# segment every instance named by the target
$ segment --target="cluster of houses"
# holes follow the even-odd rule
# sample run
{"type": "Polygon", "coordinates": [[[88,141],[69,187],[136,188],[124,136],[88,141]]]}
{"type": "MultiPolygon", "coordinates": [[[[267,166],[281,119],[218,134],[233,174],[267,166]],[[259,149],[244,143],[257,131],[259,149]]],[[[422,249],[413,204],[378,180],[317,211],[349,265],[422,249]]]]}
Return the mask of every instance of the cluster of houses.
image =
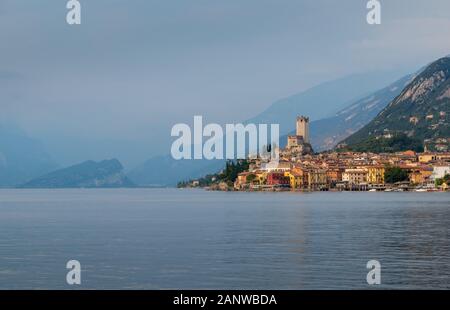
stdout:
{"type": "MultiPolygon", "coordinates": [[[[450,153],[416,153],[412,151],[382,154],[348,152],[344,153],[334,152],[316,155],[310,154],[301,155],[297,154],[293,158],[291,153],[285,151],[281,155],[281,159],[277,165],[266,165],[261,159],[252,159],[249,170],[238,175],[234,185],[236,190],[271,190],[282,189],[315,191],[338,190],[355,190],[359,191],[370,190],[433,190],[437,189],[436,180],[441,179],[450,173],[450,153]],[[385,179],[385,174],[387,167],[397,167],[407,173],[408,179],[396,184],[386,184],[385,179]]],[[[447,190],[447,183],[439,184],[440,190],[447,190]]]]}
{"type": "MultiPolygon", "coordinates": [[[[266,190],[323,191],[403,191],[407,190],[422,191],[448,191],[450,184],[450,152],[430,152],[418,153],[411,151],[378,154],[374,153],[346,152],[332,151],[315,154],[310,143],[309,132],[309,118],[304,116],[297,117],[296,133],[287,137],[287,146],[283,149],[277,149],[279,154],[276,161],[258,156],[249,158],[249,169],[238,174],[233,186],[228,182],[216,182],[216,177],[211,178],[212,184],[208,189],[227,190],[262,191],[266,190]],[[392,177],[395,173],[401,176],[392,177]]],[[[199,181],[195,180],[188,186],[193,187],[201,186],[199,181]]]]}
{"type": "Polygon", "coordinates": [[[439,186],[436,180],[441,179],[450,174],[450,153],[417,153],[410,151],[395,153],[378,154],[370,153],[340,152],[327,152],[319,154],[314,154],[310,143],[309,132],[309,118],[301,116],[297,118],[296,129],[296,134],[288,137],[286,149],[280,150],[279,159],[276,164],[270,164],[259,158],[250,159],[250,167],[248,171],[239,174],[234,184],[235,190],[274,190],[283,189],[317,191],[336,190],[369,191],[383,190],[387,191],[394,190],[416,190],[420,191],[437,190],[447,190],[448,186],[444,181],[439,186]],[[403,180],[390,185],[385,178],[388,167],[396,167],[397,171],[404,171],[403,175],[408,176],[403,180]]]}

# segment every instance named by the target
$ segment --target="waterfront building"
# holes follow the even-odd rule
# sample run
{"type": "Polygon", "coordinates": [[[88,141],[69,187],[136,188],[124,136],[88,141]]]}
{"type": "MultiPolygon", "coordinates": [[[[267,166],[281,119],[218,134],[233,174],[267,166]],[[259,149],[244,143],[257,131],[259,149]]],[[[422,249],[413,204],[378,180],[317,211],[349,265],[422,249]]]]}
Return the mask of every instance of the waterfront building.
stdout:
{"type": "Polygon", "coordinates": [[[267,181],[267,172],[258,170],[250,172],[243,172],[239,174],[238,175],[234,185],[234,188],[238,190],[241,189],[245,189],[256,188],[265,185],[267,181]]]}
{"type": "Polygon", "coordinates": [[[367,183],[367,179],[368,173],[367,169],[361,168],[358,168],[354,169],[345,169],[344,173],[343,174],[342,180],[349,183],[351,185],[356,185],[365,184],[367,183]]]}
{"type": "Polygon", "coordinates": [[[410,169],[409,178],[411,184],[418,185],[426,185],[430,179],[431,176],[433,172],[433,168],[426,166],[417,166],[419,167],[414,167],[410,169]]]}
{"type": "Polygon", "coordinates": [[[336,185],[338,183],[342,181],[342,175],[345,170],[344,168],[334,167],[329,167],[327,170],[327,183],[328,183],[330,187],[334,188],[336,185]]]}
{"type": "Polygon", "coordinates": [[[372,185],[384,185],[385,181],[384,179],[385,171],[385,167],[383,166],[368,166],[364,168],[367,170],[367,183],[371,184],[372,185]]]}
{"type": "Polygon", "coordinates": [[[285,176],[284,172],[269,172],[267,175],[267,185],[275,187],[290,187],[290,178],[286,176],[285,176]]]}
{"type": "Polygon", "coordinates": [[[311,190],[321,190],[328,189],[327,172],[326,170],[322,169],[308,169],[307,173],[308,181],[308,189],[311,190]]]}
{"type": "Polygon", "coordinates": [[[285,176],[289,178],[290,182],[290,185],[291,189],[299,189],[303,188],[305,183],[304,180],[304,176],[303,172],[295,171],[288,171],[290,172],[285,172],[285,176]]]}
{"type": "Polygon", "coordinates": [[[266,184],[267,180],[267,172],[263,171],[256,171],[255,174],[256,177],[255,182],[257,181],[259,185],[263,185],[266,184]]]}
{"type": "Polygon", "coordinates": [[[450,165],[445,165],[439,164],[441,165],[437,165],[433,166],[433,171],[431,176],[431,180],[441,179],[442,178],[446,175],[450,175],[450,165]]]}
{"type": "Polygon", "coordinates": [[[239,173],[234,184],[234,188],[238,190],[243,189],[246,187],[247,187],[247,176],[251,174],[250,172],[241,172],[243,173],[239,173]]]}

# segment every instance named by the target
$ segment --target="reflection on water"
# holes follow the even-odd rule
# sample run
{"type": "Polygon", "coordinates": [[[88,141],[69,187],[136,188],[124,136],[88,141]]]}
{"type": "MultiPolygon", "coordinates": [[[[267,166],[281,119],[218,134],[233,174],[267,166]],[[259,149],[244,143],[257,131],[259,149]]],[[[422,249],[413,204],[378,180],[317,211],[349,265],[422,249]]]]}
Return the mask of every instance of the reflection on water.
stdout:
{"type": "Polygon", "coordinates": [[[186,190],[132,189],[128,190],[0,190],[0,288],[71,288],[65,284],[66,262],[74,258],[82,263],[82,288],[107,288],[165,289],[169,288],[216,289],[339,289],[371,288],[366,283],[366,263],[374,258],[382,264],[382,285],[378,288],[421,289],[431,288],[438,289],[450,288],[450,193],[314,193],[310,194],[272,193],[229,193],[186,190]]]}

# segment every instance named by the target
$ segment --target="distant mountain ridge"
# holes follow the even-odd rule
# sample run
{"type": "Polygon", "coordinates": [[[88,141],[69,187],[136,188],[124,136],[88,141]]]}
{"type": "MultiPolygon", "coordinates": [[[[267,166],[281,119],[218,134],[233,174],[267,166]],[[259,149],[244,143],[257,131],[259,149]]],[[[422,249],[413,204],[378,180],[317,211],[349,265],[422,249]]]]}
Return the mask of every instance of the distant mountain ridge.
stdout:
{"type": "Polygon", "coordinates": [[[399,75],[392,73],[386,73],[375,72],[363,74],[355,74],[331,81],[326,82],[306,90],[302,92],[274,102],[270,107],[244,123],[264,123],[269,124],[273,123],[280,124],[280,134],[283,135],[291,131],[293,127],[292,123],[298,115],[306,115],[313,121],[331,117],[354,102],[371,94],[375,91],[384,87],[389,83],[397,79],[399,75]]]}
{"type": "Polygon", "coordinates": [[[211,161],[207,160],[175,160],[169,155],[152,158],[145,162],[141,165],[130,171],[127,175],[132,181],[141,186],[156,187],[176,186],[179,181],[200,177],[212,172],[216,172],[225,166],[225,160],[215,160],[211,161]]]}
{"type": "MultiPolygon", "coordinates": [[[[356,101],[338,112],[335,116],[311,122],[311,139],[314,150],[319,152],[334,148],[339,142],[356,132],[370,122],[384,108],[411,82],[415,75],[407,75],[386,87],[356,101]]],[[[288,135],[281,137],[281,145],[284,146],[288,135]]],[[[295,134],[293,131],[288,134],[295,134]]]]}
{"type": "Polygon", "coordinates": [[[431,150],[448,150],[450,135],[450,57],[444,57],[434,62],[428,66],[384,109],[368,124],[360,130],[343,141],[346,144],[351,148],[357,149],[360,145],[376,144],[378,140],[384,144],[389,142],[390,137],[395,136],[404,136],[415,144],[419,141],[431,150]]]}
{"type": "Polygon", "coordinates": [[[92,161],[88,161],[49,173],[24,184],[19,187],[26,188],[107,188],[130,187],[135,187],[135,184],[128,179],[124,174],[122,165],[117,159],[111,159],[98,162],[92,161]]]}
{"type": "Polygon", "coordinates": [[[20,129],[12,125],[0,124],[0,187],[12,187],[26,182],[41,175],[56,169],[57,165],[56,163],[47,152],[42,144],[37,140],[33,139],[28,136],[20,129]]]}

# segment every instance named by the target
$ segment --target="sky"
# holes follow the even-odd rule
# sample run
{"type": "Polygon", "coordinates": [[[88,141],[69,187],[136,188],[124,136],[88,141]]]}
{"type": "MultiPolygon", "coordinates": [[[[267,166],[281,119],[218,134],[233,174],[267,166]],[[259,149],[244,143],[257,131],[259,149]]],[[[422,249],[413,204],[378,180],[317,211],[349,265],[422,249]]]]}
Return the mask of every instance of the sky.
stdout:
{"type": "Polygon", "coordinates": [[[66,0],[0,0],[0,121],[14,121],[30,135],[43,141],[62,164],[106,156],[122,158],[129,165],[134,165],[154,155],[168,153],[170,149],[170,129],[175,123],[192,121],[194,115],[203,115],[211,122],[234,123],[246,120],[262,111],[275,101],[324,82],[352,74],[382,70],[404,72],[415,69],[450,53],[450,0],[382,0],[382,25],[370,26],[366,21],[366,0],[157,0],[80,0],[82,7],[82,25],[70,26],[66,23],[66,0]]]}

